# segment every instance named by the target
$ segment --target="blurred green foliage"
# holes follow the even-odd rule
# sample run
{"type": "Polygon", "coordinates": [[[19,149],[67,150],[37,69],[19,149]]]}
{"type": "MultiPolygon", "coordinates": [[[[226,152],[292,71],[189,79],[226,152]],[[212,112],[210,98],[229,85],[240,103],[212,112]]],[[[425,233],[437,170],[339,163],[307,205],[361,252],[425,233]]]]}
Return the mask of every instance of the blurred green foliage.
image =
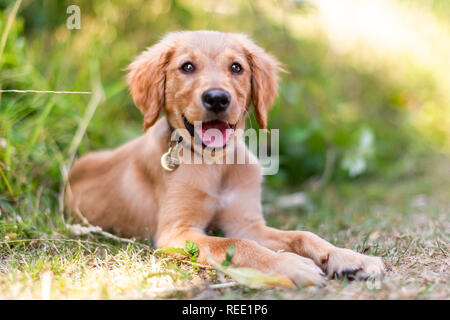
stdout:
{"type": "MultiPolygon", "coordinates": [[[[288,72],[283,74],[278,98],[270,116],[270,128],[280,128],[281,167],[278,175],[266,177],[268,187],[298,188],[306,182],[321,182],[336,181],[387,174],[389,170],[431,150],[408,120],[410,110],[404,107],[406,100],[419,100],[423,91],[432,96],[436,87],[426,74],[416,74],[408,81],[401,83],[388,81],[383,70],[368,71],[356,68],[349,60],[333,51],[325,39],[292,33],[289,28],[273,19],[261,6],[268,3],[289,13],[303,14],[315,9],[303,1],[229,1],[224,3],[212,1],[152,0],[94,1],[24,1],[8,33],[0,63],[0,85],[2,89],[22,89],[90,91],[93,77],[99,76],[106,96],[96,112],[78,151],[80,155],[92,150],[114,147],[140,134],[142,116],[134,106],[124,81],[124,69],[134,56],[170,31],[204,29],[247,33],[260,45],[280,59],[288,72]],[[81,7],[81,30],[68,30],[65,25],[67,17],[66,9],[71,3],[81,7]]],[[[44,190],[50,194],[48,208],[55,208],[61,180],[60,167],[67,155],[69,146],[89,100],[89,96],[75,95],[5,94],[0,95],[0,166],[2,174],[0,178],[0,197],[5,200],[44,190]]],[[[0,0],[0,34],[5,35],[8,14],[16,1],[0,0]]],[[[250,116],[248,126],[257,127],[254,118],[250,116]]]]}

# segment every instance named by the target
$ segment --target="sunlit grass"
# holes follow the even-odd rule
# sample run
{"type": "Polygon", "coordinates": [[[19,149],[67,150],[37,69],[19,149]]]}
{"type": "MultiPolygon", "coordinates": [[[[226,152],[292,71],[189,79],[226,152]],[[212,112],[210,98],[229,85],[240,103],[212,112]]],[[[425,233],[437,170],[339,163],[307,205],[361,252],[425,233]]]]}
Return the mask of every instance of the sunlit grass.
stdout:
{"type": "Polygon", "coordinates": [[[127,11],[117,3],[82,1],[82,30],[70,31],[64,25],[65,12],[63,2],[12,1],[0,15],[0,88],[50,90],[91,91],[94,95],[0,94],[0,299],[64,299],[177,298],[448,298],[449,171],[445,157],[422,163],[417,155],[428,158],[436,151],[449,150],[450,122],[449,23],[435,7],[423,1],[231,1],[217,5],[217,1],[153,1],[125,0],[127,11]],[[67,170],[73,158],[93,150],[114,147],[141,134],[141,116],[134,106],[126,88],[123,69],[135,55],[169,31],[180,29],[211,29],[250,33],[256,41],[281,60],[290,73],[283,75],[279,98],[271,114],[272,127],[282,129],[282,167],[278,175],[266,178],[264,202],[272,208],[265,213],[269,224],[284,229],[310,230],[339,245],[383,256],[389,271],[386,279],[373,288],[370,283],[330,281],[326,288],[256,290],[241,286],[212,269],[154,253],[149,243],[122,241],[93,232],[87,235],[73,234],[72,219],[64,212],[62,193],[67,170]],[[281,195],[291,192],[304,192],[306,205],[287,209],[274,206],[281,195]],[[351,157],[360,156],[366,167],[357,175],[349,176],[353,171],[351,157]],[[368,151],[361,147],[364,136],[371,136],[368,151]],[[46,21],[45,10],[58,22],[46,21]],[[10,27],[6,28],[8,17],[13,17],[10,27]],[[49,25],[44,27],[36,16],[49,25]]]}

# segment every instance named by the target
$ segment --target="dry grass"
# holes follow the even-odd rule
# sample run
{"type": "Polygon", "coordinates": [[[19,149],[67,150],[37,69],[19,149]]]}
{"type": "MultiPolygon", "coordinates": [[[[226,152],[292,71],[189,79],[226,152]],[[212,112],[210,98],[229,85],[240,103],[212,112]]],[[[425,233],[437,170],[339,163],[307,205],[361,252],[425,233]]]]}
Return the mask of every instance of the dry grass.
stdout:
{"type": "Polygon", "coordinates": [[[90,234],[83,236],[64,234],[64,230],[54,230],[51,235],[41,234],[13,218],[2,219],[4,234],[0,244],[0,299],[138,299],[173,298],[214,299],[224,298],[280,299],[446,299],[450,298],[449,281],[449,257],[450,206],[448,199],[450,183],[447,157],[432,161],[423,174],[397,175],[393,184],[389,181],[363,182],[350,188],[329,186],[319,194],[328,200],[310,212],[296,211],[267,216],[270,223],[283,228],[300,228],[312,230],[336,244],[371,254],[383,256],[388,272],[381,282],[354,282],[330,280],[325,288],[277,289],[256,290],[240,286],[211,268],[194,265],[188,261],[155,254],[146,243],[121,243],[100,235],[90,234]],[[365,192],[364,197],[360,193],[361,187],[365,192]]]}
{"type": "MultiPolygon", "coordinates": [[[[92,96],[80,95],[0,94],[0,299],[78,299],[229,298],[418,299],[449,298],[449,261],[450,161],[448,156],[427,160],[419,167],[414,155],[430,150],[428,145],[450,148],[449,34],[448,6],[444,1],[343,0],[338,2],[317,0],[315,9],[294,8],[292,4],[306,1],[249,1],[249,11],[233,2],[218,6],[216,1],[181,1],[179,6],[146,1],[143,10],[140,1],[129,1],[131,10],[124,11],[118,4],[97,2],[93,12],[83,5],[83,32],[71,32],[63,24],[47,29],[34,29],[25,35],[21,25],[31,26],[25,12],[39,20],[44,11],[29,11],[36,2],[16,0],[6,11],[1,10],[0,61],[0,89],[43,89],[85,91],[92,90],[92,96]],[[279,289],[257,290],[238,285],[234,281],[209,268],[155,254],[149,243],[125,241],[96,232],[80,235],[76,228],[67,227],[73,222],[63,214],[63,181],[74,155],[115,146],[139,134],[141,120],[125,88],[122,68],[137,51],[171,28],[183,26],[188,29],[201,27],[248,32],[284,62],[291,73],[282,81],[275,125],[286,130],[286,139],[306,150],[304,154],[291,153],[292,143],[284,150],[285,172],[266,184],[271,189],[297,184],[323,169],[314,169],[319,159],[339,151],[344,158],[358,150],[354,134],[365,128],[371,129],[375,137],[376,160],[360,156],[375,167],[350,182],[326,169],[321,181],[295,190],[266,190],[266,216],[270,225],[284,229],[310,230],[338,245],[382,256],[388,268],[387,277],[379,283],[330,280],[325,288],[279,289]],[[297,207],[283,207],[280,195],[296,193],[297,207]],[[311,167],[292,181],[298,166],[311,167]],[[438,1],[445,10],[437,14],[432,7],[438,1]],[[315,149],[322,144],[329,145],[322,152],[315,149]],[[334,184],[325,185],[332,175],[334,184]]],[[[337,171],[342,163],[330,160],[326,166],[337,171]]]]}

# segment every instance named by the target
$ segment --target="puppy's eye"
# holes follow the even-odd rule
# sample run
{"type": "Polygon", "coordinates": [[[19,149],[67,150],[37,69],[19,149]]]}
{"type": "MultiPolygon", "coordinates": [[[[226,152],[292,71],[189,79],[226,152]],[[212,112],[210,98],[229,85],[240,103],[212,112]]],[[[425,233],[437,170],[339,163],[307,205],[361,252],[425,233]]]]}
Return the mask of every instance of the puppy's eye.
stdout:
{"type": "Polygon", "coordinates": [[[187,62],[182,65],[180,69],[185,73],[191,73],[195,71],[195,68],[193,64],[189,62],[187,62]]]}
{"type": "Polygon", "coordinates": [[[231,70],[231,72],[238,74],[242,72],[243,70],[242,66],[238,63],[233,63],[230,68],[231,70]]]}

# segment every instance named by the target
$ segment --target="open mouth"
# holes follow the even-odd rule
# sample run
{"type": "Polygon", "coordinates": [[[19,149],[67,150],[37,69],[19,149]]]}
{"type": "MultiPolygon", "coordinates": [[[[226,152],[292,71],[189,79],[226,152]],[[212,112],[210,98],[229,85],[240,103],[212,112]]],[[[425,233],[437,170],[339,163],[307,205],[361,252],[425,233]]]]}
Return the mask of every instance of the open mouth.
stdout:
{"type": "Polygon", "coordinates": [[[231,125],[226,122],[219,120],[215,120],[204,122],[196,121],[195,125],[191,123],[183,116],[184,123],[186,128],[190,134],[194,139],[194,141],[199,141],[195,137],[198,137],[202,143],[203,147],[216,148],[222,148],[226,146],[227,142],[234,130],[237,124],[231,125]]]}

